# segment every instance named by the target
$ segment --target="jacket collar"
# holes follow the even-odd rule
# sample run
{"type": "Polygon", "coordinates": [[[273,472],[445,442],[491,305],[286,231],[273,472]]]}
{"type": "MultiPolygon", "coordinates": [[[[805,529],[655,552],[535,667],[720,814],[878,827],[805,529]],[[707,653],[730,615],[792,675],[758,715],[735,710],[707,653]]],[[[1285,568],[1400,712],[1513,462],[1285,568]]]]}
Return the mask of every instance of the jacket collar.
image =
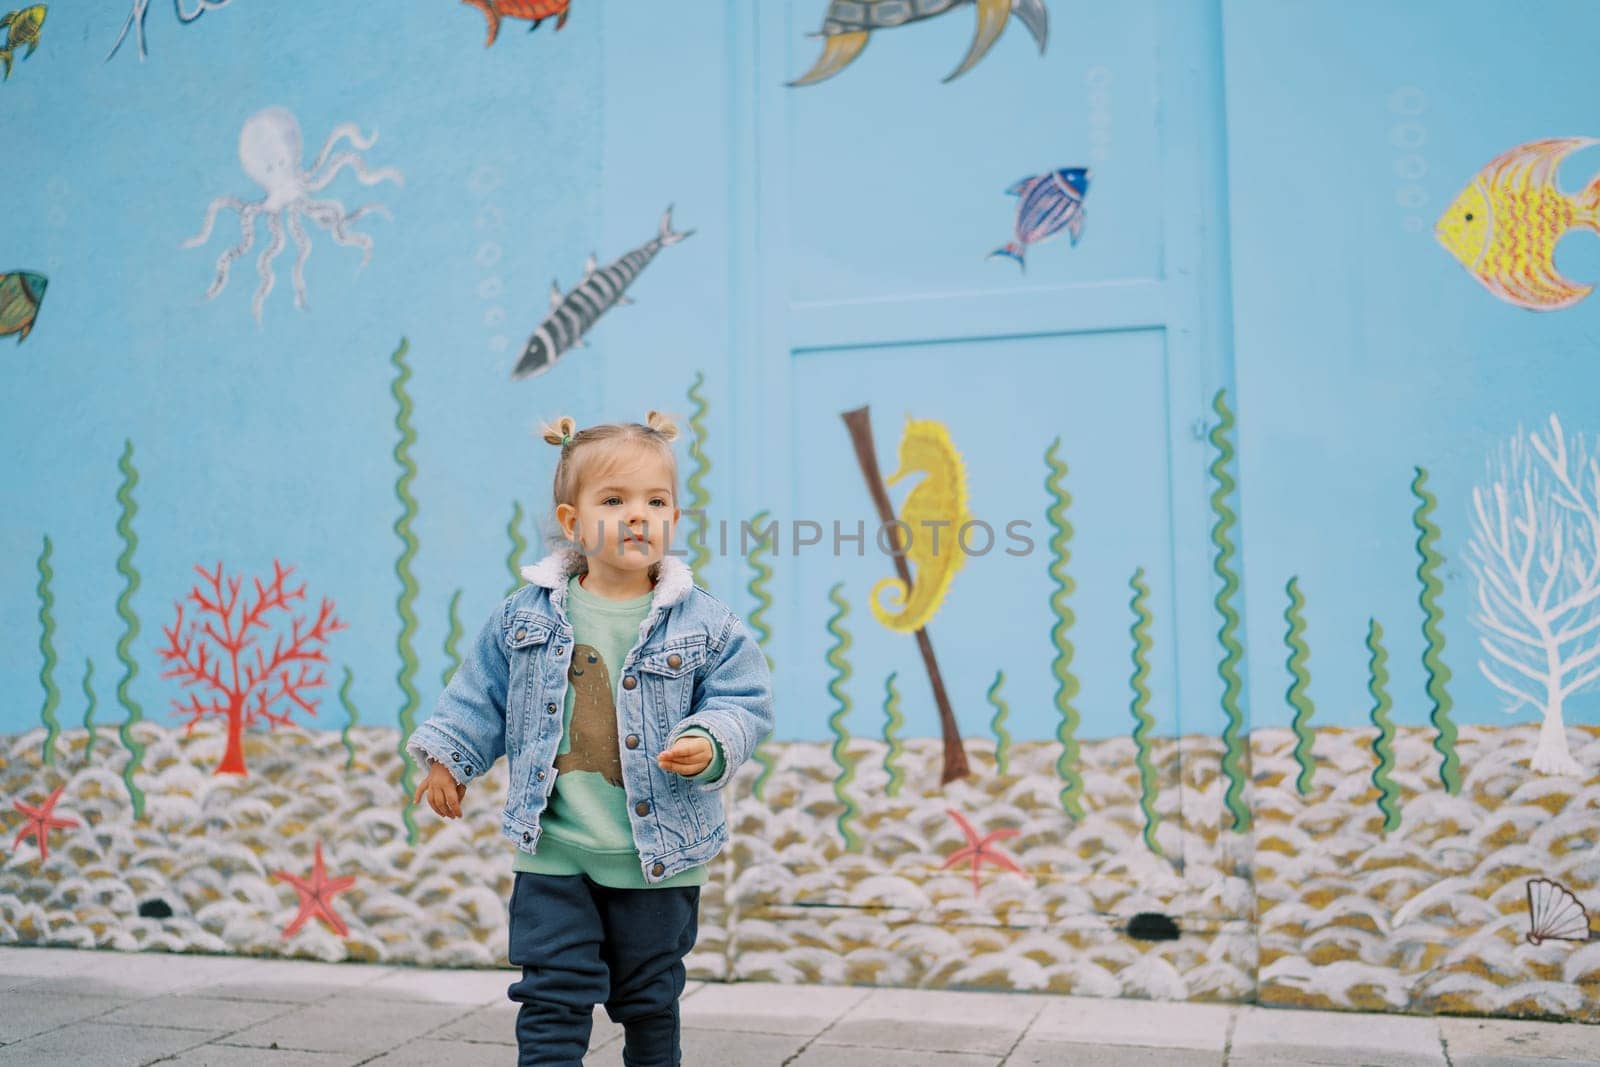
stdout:
{"type": "MultiPolygon", "coordinates": [[[[530,583],[548,589],[558,601],[563,600],[568,579],[573,575],[587,570],[586,556],[575,548],[557,549],[534,564],[521,568],[520,575],[530,583]]],[[[657,580],[654,590],[653,607],[668,608],[685,598],[694,587],[694,578],[691,568],[679,557],[666,554],[658,564],[657,580]]]]}

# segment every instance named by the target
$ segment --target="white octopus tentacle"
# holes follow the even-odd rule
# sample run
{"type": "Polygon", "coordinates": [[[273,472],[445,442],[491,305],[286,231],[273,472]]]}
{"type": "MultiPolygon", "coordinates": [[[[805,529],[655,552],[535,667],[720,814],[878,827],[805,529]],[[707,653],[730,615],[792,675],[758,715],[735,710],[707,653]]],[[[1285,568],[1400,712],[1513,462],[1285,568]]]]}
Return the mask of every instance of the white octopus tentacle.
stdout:
{"type": "Polygon", "coordinates": [[[220,9],[228,5],[232,0],[196,0],[197,5],[193,13],[186,13],[183,7],[182,0],[174,0],[175,13],[180,21],[185,24],[191,23],[197,20],[208,11],[220,9]]]}
{"type": "Polygon", "coordinates": [[[308,174],[313,174],[321,169],[331,156],[333,150],[340,140],[348,138],[355,149],[359,151],[366,151],[376,144],[378,137],[375,131],[370,138],[363,137],[356,122],[340,124],[331,132],[316,160],[307,171],[308,174]]]}
{"type": "Polygon", "coordinates": [[[146,49],[144,33],[144,22],[149,0],[134,0],[128,17],[115,43],[105,58],[108,62],[121,47],[130,30],[135,30],[137,48],[142,62],[146,56],[146,49]]]}
{"type": "Polygon", "coordinates": [[[245,203],[236,197],[224,196],[216,199],[209,205],[204,225],[200,234],[185,241],[182,247],[187,248],[194,248],[209,242],[216,217],[222,208],[228,208],[239,211],[242,215],[246,207],[245,203]]]}
{"type": "Polygon", "coordinates": [[[369,214],[380,214],[387,218],[392,218],[387,208],[380,204],[365,205],[352,212],[346,213],[342,204],[333,200],[307,200],[305,214],[329,232],[337,244],[344,246],[361,248],[363,252],[362,267],[369,263],[373,244],[371,236],[357,232],[350,232],[345,228],[369,214]]]}
{"type": "Polygon", "coordinates": [[[218,259],[216,278],[206,294],[207,300],[212,299],[221,292],[227,282],[232,263],[252,249],[255,238],[255,221],[258,215],[262,214],[262,205],[258,203],[245,204],[240,214],[241,231],[243,236],[240,243],[224,252],[218,259]]]}
{"type": "Polygon", "coordinates": [[[386,167],[374,172],[368,171],[359,156],[353,152],[345,152],[335,158],[327,170],[318,177],[315,172],[321,168],[322,160],[301,175],[303,187],[307,192],[317,192],[329,185],[337,174],[346,167],[352,168],[358,181],[367,186],[371,186],[385,180],[392,180],[403,187],[403,176],[399,170],[393,167],[386,167]]]}
{"type": "Polygon", "coordinates": [[[261,321],[265,300],[274,286],[275,278],[271,268],[271,261],[282,251],[285,242],[280,217],[277,213],[268,213],[268,221],[271,240],[258,259],[258,271],[261,281],[252,303],[252,307],[259,325],[261,321]]]}
{"type": "Polygon", "coordinates": [[[291,208],[285,212],[289,229],[298,250],[298,254],[293,271],[293,283],[297,308],[304,310],[306,306],[306,287],[304,275],[304,267],[311,252],[311,245],[300,221],[298,213],[291,208]]]}

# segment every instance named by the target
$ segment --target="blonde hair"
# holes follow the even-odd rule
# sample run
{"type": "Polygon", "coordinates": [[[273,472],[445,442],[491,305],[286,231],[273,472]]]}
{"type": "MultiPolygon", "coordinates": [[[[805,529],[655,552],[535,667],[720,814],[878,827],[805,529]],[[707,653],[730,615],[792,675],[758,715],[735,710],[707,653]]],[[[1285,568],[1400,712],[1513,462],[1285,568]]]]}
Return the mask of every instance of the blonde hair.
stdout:
{"type": "Polygon", "coordinates": [[[543,441],[562,449],[553,475],[551,526],[554,534],[565,541],[565,535],[555,517],[555,508],[562,504],[575,505],[583,483],[597,471],[607,469],[627,450],[643,448],[653,451],[668,468],[673,499],[677,499],[677,465],[672,443],[680,436],[676,423],[667,414],[651,409],[643,424],[636,422],[598,424],[580,430],[572,417],[564,416],[540,426],[543,441]]]}

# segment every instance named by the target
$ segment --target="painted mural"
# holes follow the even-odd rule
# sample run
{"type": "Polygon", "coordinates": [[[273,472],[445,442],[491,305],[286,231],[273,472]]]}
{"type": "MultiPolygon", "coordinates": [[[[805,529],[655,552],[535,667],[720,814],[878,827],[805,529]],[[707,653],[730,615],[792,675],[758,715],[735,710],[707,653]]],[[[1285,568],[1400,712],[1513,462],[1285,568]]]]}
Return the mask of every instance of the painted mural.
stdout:
{"type": "Polygon", "coordinates": [[[48,12],[47,5],[39,4],[8,12],[0,17],[0,30],[5,32],[4,45],[0,49],[0,65],[4,67],[0,80],[9,81],[16,60],[30,58],[39,46],[42,28],[48,12]],[[16,55],[25,46],[27,50],[20,56],[16,55]]]}
{"type": "Polygon", "coordinates": [[[1012,16],[1021,21],[1044,53],[1048,34],[1048,12],[1043,0],[830,0],[820,36],[824,41],[823,53],[807,73],[790,84],[795,87],[816,84],[837,74],[857,59],[873,32],[931,18],[971,4],[976,8],[977,23],[971,45],[960,63],[944,80],[947,84],[973,68],[999,40],[1012,16]]]}
{"type": "MultiPolygon", "coordinates": [[[[948,542],[959,534],[965,522],[966,476],[962,461],[945,427],[934,421],[909,419],[900,443],[898,468],[885,482],[881,477],[872,436],[869,407],[842,412],[869,493],[888,536],[896,575],[876,582],[870,594],[873,616],[890,631],[914,634],[937,708],[944,747],[941,780],[948,783],[969,774],[966,753],[926,626],[936,612],[965,557],[948,542]],[[926,476],[910,491],[898,514],[890,501],[886,487],[918,472],[926,476]],[[917,539],[915,530],[928,528],[949,527],[945,551],[938,551],[935,537],[917,539]],[[889,596],[892,609],[880,599],[889,596]]],[[[836,733],[836,751],[847,741],[835,719],[830,719],[830,729],[836,733]]]]}
{"type": "Polygon", "coordinates": [[[1571,230],[1582,226],[1600,235],[1600,177],[1596,177],[1577,195],[1562,194],[1556,182],[1560,163],[1574,151],[1600,143],[1595,138],[1569,137],[1532,142],[1510,149],[1487,164],[1441,216],[1435,228],[1441,245],[1481,284],[1500,299],[1533,311],[1551,311],[1570,307],[1585,298],[1594,288],[1565,278],[1555,267],[1556,243],[1571,230]]]}
{"type": "Polygon", "coordinates": [[[0,337],[16,335],[19,346],[33,329],[48,285],[48,279],[42,274],[31,271],[15,271],[0,274],[0,337]]]}
{"type": "Polygon", "coordinates": [[[1020,179],[1005,191],[1018,199],[1015,216],[1013,239],[990,254],[990,258],[1001,256],[1014,260],[1022,270],[1026,270],[1026,254],[1029,246],[1046,240],[1065,230],[1075,247],[1082,236],[1085,220],[1084,202],[1092,172],[1087,168],[1062,168],[1052,173],[1020,179]]]}
{"type": "Polygon", "coordinates": [[[663,247],[674,245],[692,235],[695,230],[673,231],[670,205],[663,215],[656,236],[601,269],[593,253],[588,259],[582,279],[569,293],[563,295],[558,282],[552,282],[549,297],[549,313],[529,339],[512,373],[513,379],[534,376],[548,370],[568,349],[585,346],[584,336],[607,311],[616,306],[634,303],[625,292],[663,247]]]}
{"type": "MultiPolygon", "coordinates": [[[[1283,226],[1280,148],[1320,92],[1253,43],[1306,39],[1294,18],[1229,7],[1230,39],[1218,44],[1220,12],[1176,4],[1154,26],[1103,10],[1045,59],[975,70],[1014,15],[1044,51],[1046,13],[1039,0],[794,0],[790,21],[824,20],[823,59],[796,86],[832,78],[858,56],[872,32],[925,22],[903,36],[946,32],[974,14],[978,30],[940,103],[863,137],[874,109],[779,85],[786,22],[739,5],[579,7],[565,1],[465,0],[488,19],[488,46],[509,23],[564,30],[533,68],[510,42],[491,50],[438,32],[439,11],[394,15],[396,40],[427,40],[431,85],[380,60],[353,1],[302,30],[266,5],[243,4],[163,45],[159,64],[104,63],[47,49],[5,90],[60,125],[79,106],[51,87],[92,77],[168,95],[214,67],[186,38],[280,32],[307,71],[359,71],[350,81],[221,89],[182,142],[166,132],[109,142],[106,174],[65,156],[42,118],[26,128],[14,187],[115,189],[143,157],[163,156],[138,217],[109,226],[94,196],[52,192],[58,210],[25,214],[0,275],[0,336],[17,335],[26,358],[0,359],[0,441],[26,459],[9,480],[0,536],[0,942],[503,967],[511,859],[498,826],[509,775],[502,761],[460,821],[422,818],[402,747],[461,661],[463,621],[510,593],[543,546],[549,477],[526,429],[538,409],[583,411],[590,422],[682,397],[688,426],[679,547],[702,585],[732,604],[758,639],[779,684],[778,729],[728,788],[731,839],[704,890],[692,976],[704,979],[940,986],[1600,1021],[1600,426],[1575,398],[1593,382],[1587,289],[1554,269],[1556,241],[1593,224],[1595,192],[1561,193],[1555,167],[1592,143],[1538,140],[1497,157],[1440,217],[1436,233],[1304,217],[1283,226]],[[1009,188],[1012,239],[991,255],[1031,267],[1026,282],[978,257],[997,223],[999,179],[1075,158],[1095,163],[1096,239],[1082,242],[1087,167],[1036,173],[1009,188]],[[328,315],[264,315],[291,241],[295,307],[328,315]],[[845,518],[864,532],[832,556],[803,524],[845,518]],[[364,267],[311,265],[311,221],[364,267]],[[253,323],[226,291],[234,266],[254,255],[253,323]],[[347,205],[324,192],[342,175],[394,202],[347,205]],[[1233,219],[1181,197],[1237,184],[1233,219]],[[956,125],[982,165],[937,165],[956,125]],[[212,264],[194,255],[236,214],[241,229],[212,264]],[[1329,304],[1345,317],[1295,336],[1318,360],[1283,341],[1329,304]],[[608,318],[648,266],[649,301],[608,318]],[[565,292],[511,280],[584,274],[565,292]],[[380,213],[395,223],[376,241],[354,224],[380,213]],[[1463,284],[1437,243],[1501,300],[1463,284]],[[673,229],[675,196],[706,236],[673,229]],[[1227,85],[1291,87],[1241,102],[1227,85]]],[[[1409,178],[1446,203],[1448,160],[1478,159],[1523,137],[1473,117],[1430,145],[1425,174],[1409,178]]],[[[97,40],[104,13],[51,11],[60,40],[97,40]]],[[[915,89],[920,53],[852,72],[915,89]]],[[[1443,110],[1476,75],[1427,92],[1374,91],[1443,110]]],[[[1348,193],[1362,167],[1317,167],[1304,180],[1348,193]]],[[[116,47],[132,38],[142,59],[147,0],[135,3],[116,47]]],[[[180,25],[227,5],[175,5],[180,25]]]]}
{"type": "Polygon", "coordinates": [[[559,31],[566,25],[570,12],[570,0],[462,0],[483,13],[488,23],[486,47],[492,46],[497,38],[504,18],[530,21],[529,32],[536,31],[545,20],[555,18],[555,29],[559,31]]]}
{"type": "MultiPolygon", "coordinates": [[[[145,32],[147,15],[151,0],[133,0],[129,13],[112,47],[104,59],[108,61],[115,56],[131,33],[135,41],[139,58],[142,62],[147,56],[147,46],[145,32]]],[[[174,0],[174,13],[180,24],[187,25],[195,22],[208,12],[225,7],[233,0],[193,0],[192,8],[185,0],[174,0]]]]}
{"type": "Polygon", "coordinates": [[[220,196],[209,204],[201,231],[183,243],[185,248],[200,248],[209,242],[218,216],[224,209],[238,213],[242,239],[217,258],[215,278],[205,296],[213,300],[227,286],[232,265],[255,246],[257,221],[264,221],[270,238],[256,261],[259,282],[250,306],[258,322],[277,280],[272,265],[285,248],[285,229],[294,242],[297,253],[291,274],[296,308],[307,308],[305,267],[313,247],[304,226],[307,221],[324,228],[337,244],[362,250],[362,267],[370,261],[373,242],[368,235],[348,228],[368,215],[390,216],[383,204],[368,204],[349,210],[337,199],[315,197],[347,167],[362,185],[371,186],[387,180],[402,184],[402,174],[392,166],[369,172],[360,154],[376,145],[377,133],[364,137],[355,123],[341,124],[330,133],[312,165],[302,170],[304,147],[300,125],[292,112],[283,107],[269,107],[247,118],[239,134],[238,155],[245,174],[265,192],[265,196],[249,201],[233,196],[220,196]],[[347,139],[354,149],[335,153],[336,146],[347,139]]]}

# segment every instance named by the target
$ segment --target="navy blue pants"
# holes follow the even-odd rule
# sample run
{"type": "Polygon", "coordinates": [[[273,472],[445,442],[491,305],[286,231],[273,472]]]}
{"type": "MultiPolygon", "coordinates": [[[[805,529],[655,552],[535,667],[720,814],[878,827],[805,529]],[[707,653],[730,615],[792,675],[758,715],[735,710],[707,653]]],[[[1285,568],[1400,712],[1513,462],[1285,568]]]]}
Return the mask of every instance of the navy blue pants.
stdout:
{"type": "Polygon", "coordinates": [[[510,962],[523,968],[523,977],[508,988],[508,997],[520,1004],[516,1028],[520,1067],[581,1067],[590,1042],[594,1005],[604,1004],[609,1018],[625,1027],[623,1062],[627,1067],[678,1067],[681,1059],[679,1001],[687,977],[683,959],[697,941],[699,887],[620,889],[598,885],[582,875],[562,876],[517,872],[510,907],[510,962]]]}

